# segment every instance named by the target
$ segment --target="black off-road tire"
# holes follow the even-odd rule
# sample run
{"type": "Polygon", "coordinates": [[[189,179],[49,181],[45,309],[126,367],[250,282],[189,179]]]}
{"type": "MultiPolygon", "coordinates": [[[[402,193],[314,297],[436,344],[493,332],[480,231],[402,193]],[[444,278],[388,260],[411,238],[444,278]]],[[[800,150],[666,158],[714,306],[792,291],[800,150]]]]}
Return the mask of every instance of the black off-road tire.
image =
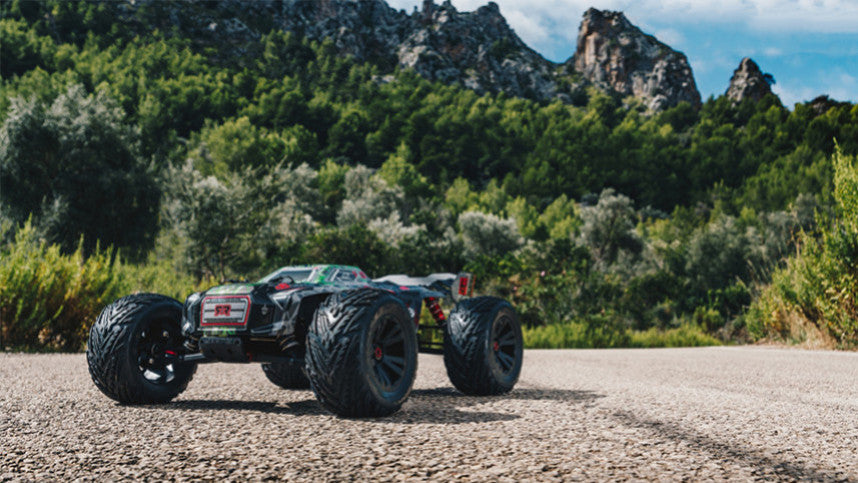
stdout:
{"type": "Polygon", "coordinates": [[[457,389],[468,395],[494,395],[506,393],[512,389],[517,381],[521,370],[523,357],[523,339],[519,320],[512,306],[504,300],[493,297],[477,297],[459,302],[450,314],[444,332],[444,361],[449,379],[457,389]]]}
{"type": "Polygon", "coordinates": [[[149,343],[149,338],[160,336],[163,340],[163,353],[181,351],[182,341],[180,328],[182,305],[177,300],[161,295],[145,293],[126,296],[105,307],[90,330],[86,354],[90,374],[95,384],[105,395],[123,404],[139,404],[166,403],[174,398],[185,389],[196,371],[196,363],[173,362],[163,364],[163,376],[159,382],[151,380],[153,372],[147,372],[140,363],[141,347],[153,348],[158,341],[149,343]]]}
{"type": "Polygon", "coordinates": [[[317,310],[309,331],[306,355],[306,367],[311,386],[321,404],[335,414],[346,417],[376,417],[389,415],[399,410],[410,394],[417,368],[417,341],[415,324],[403,303],[388,292],[374,289],[360,289],[331,295],[317,310]]]}
{"type": "Polygon", "coordinates": [[[296,363],[267,363],[261,366],[267,378],[276,385],[284,389],[310,389],[310,382],[306,375],[302,366],[296,363]]]}

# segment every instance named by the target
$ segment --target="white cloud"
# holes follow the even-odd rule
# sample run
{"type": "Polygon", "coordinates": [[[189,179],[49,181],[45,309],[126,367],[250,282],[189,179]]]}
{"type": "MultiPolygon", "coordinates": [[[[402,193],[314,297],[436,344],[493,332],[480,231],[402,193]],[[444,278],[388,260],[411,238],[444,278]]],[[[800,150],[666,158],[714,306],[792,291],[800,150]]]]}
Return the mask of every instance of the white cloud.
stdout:
{"type": "MultiPolygon", "coordinates": [[[[826,33],[858,33],[858,1],[850,0],[618,0],[495,0],[505,15],[514,12],[524,15],[509,23],[516,29],[518,25],[525,26],[523,18],[527,17],[532,25],[555,26],[550,35],[561,35],[568,38],[567,29],[577,30],[583,12],[591,6],[602,9],[621,10],[627,13],[632,21],[643,24],[648,22],[663,23],[667,22],[740,23],[754,28],[775,32],[786,30],[826,33]]],[[[453,4],[458,10],[469,11],[486,4],[488,0],[454,0],[453,4]]],[[[391,6],[409,11],[416,5],[422,5],[422,0],[389,0],[391,6]]]]}
{"type": "Polygon", "coordinates": [[[795,103],[808,101],[816,97],[822,93],[810,87],[794,85],[783,85],[782,83],[778,83],[772,86],[772,91],[779,97],[783,105],[791,109],[795,103]]]}
{"type": "Polygon", "coordinates": [[[828,75],[820,75],[817,80],[809,79],[814,85],[812,86],[807,85],[808,79],[798,79],[794,78],[786,79],[783,83],[779,82],[773,86],[772,90],[780,97],[785,106],[792,107],[793,103],[810,101],[820,95],[825,94],[836,100],[855,102],[856,84],[856,78],[837,67],[831,69],[828,75]]]}
{"type": "Polygon", "coordinates": [[[519,10],[512,10],[504,13],[504,15],[510,25],[521,38],[529,45],[538,45],[551,39],[554,34],[551,30],[550,26],[544,24],[541,18],[527,14],[519,10]]]}
{"type": "Polygon", "coordinates": [[[681,33],[676,30],[671,28],[663,29],[656,30],[653,34],[657,39],[664,43],[669,45],[673,48],[682,48],[685,42],[685,37],[681,33]]]}

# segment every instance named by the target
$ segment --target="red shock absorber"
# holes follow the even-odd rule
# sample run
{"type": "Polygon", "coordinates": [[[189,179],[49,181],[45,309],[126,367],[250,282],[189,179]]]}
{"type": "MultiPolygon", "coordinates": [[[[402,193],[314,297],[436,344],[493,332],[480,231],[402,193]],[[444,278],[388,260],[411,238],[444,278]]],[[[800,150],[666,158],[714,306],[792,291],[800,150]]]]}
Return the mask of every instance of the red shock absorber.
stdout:
{"type": "Polygon", "coordinates": [[[428,297],[425,301],[427,307],[436,322],[440,325],[445,324],[446,318],[437,300],[433,297],[428,297]]]}

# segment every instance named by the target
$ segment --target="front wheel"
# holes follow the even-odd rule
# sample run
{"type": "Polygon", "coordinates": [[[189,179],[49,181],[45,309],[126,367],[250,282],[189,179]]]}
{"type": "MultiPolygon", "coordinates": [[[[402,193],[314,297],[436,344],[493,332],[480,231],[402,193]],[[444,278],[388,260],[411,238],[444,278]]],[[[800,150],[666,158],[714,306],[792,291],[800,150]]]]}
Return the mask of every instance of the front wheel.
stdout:
{"type": "Polygon", "coordinates": [[[387,292],[370,289],[361,289],[331,295],[317,311],[309,332],[306,356],[306,367],[311,386],[322,405],[339,416],[354,417],[373,417],[389,415],[398,410],[410,394],[417,368],[417,341],[415,325],[402,302],[387,292]]]}
{"type": "Polygon", "coordinates": [[[121,403],[130,404],[165,403],[174,398],[186,388],[196,370],[196,364],[178,361],[177,356],[182,353],[183,340],[180,329],[182,304],[172,298],[155,294],[136,294],[121,298],[106,307],[101,313],[90,331],[86,354],[90,374],[96,386],[107,396],[121,403]]]}
{"type": "Polygon", "coordinates": [[[501,299],[493,297],[477,297],[464,300],[457,305],[451,313],[446,325],[444,335],[444,363],[450,380],[457,389],[468,395],[493,395],[505,393],[511,390],[517,381],[521,370],[523,358],[523,341],[521,328],[517,315],[509,303],[501,299]]]}

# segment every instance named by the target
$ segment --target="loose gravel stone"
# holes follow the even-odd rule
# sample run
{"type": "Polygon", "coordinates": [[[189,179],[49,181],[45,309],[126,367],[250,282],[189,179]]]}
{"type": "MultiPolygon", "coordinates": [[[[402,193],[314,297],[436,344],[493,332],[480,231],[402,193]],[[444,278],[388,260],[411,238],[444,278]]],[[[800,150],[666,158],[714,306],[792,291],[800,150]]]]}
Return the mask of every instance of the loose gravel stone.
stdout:
{"type": "Polygon", "coordinates": [[[467,397],[454,390],[448,381],[440,357],[421,355],[415,390],[401,411],[391,417],[365,420],[339,419],[321,408],[310,391],[283,391],[267,381],[258,365],[202,364],[187,391],[170,404],[159,406],[120,406],[102,395],[89,380],[84,355],[0,354],[0,481],[160,479],[175,480],[439,480],[546,481],[640,479],[699,479],[858,480],[858,354],[747,347],[697,349],[526,351],[522,377],[514,392],[502,397],[467,397]]]}

